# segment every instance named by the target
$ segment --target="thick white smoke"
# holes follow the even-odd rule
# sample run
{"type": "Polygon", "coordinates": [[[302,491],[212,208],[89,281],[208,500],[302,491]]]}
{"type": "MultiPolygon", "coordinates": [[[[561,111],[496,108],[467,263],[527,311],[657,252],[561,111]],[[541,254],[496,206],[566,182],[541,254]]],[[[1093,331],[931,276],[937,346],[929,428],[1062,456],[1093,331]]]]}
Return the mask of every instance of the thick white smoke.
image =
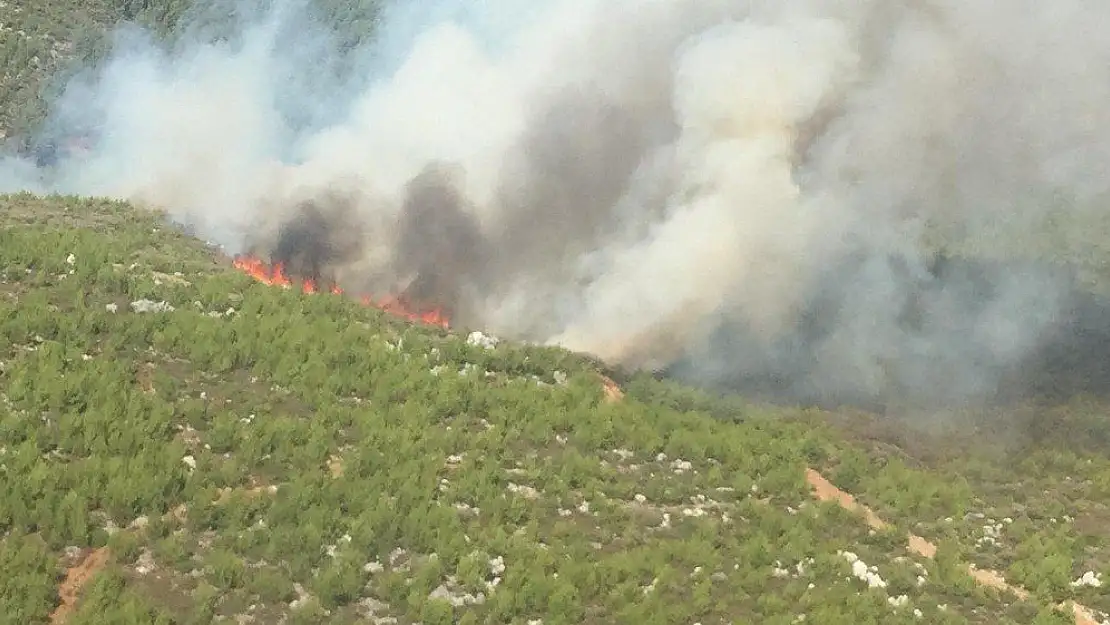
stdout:
{"type": "MultiPolygon", "coordinates": [[[[429,271],[449,274],[467,302],[468,322],[508,335],[566,345],[621,363],[658,368],[685,360],[684,372],[722,382],[766,378],[775,389],[812,397],[841,393],[968,396],[991,391],[1005,370],[1030,354],[1065,313],[1065,283],[1031,269],[990,269],[984,293],[973,277],[939,278],[930,271],[928,236],[995,254],[1005,244],[1026,249],[1048,223],[1089,223],[1110,182],[1110,84],[1101,75],[1110,58],[1110,5],[1080,1],[836,0],[502,0],[498,2],[394,2],[388,6],[375,41],[342,80],[311,80],[328,65],[327,34],[289,6],[251,18],[230,43],[187,42],[166,53],[136,32],[126,30],[104,71],[74,83],[55,109],[53,130],[96,125],[98,141],[90,158],[62,162],[51,181],[37,182],[26,162],[9,161],[0,174],[4,186],[110,195],[156,205],[234,249],[280,227],[302,201],[339,197],[352,206],[365,244],[332,267],[340,278],[388,290],[429,271]],[[448,218],[424,206],[421,218],[404,220],[429,169],[450,163],[452,193],[434,195],[475,231],[454,242],[460,227],[424,223],[448,218]],[[416,237],[397,224],[417,222],[426,236],[416,237]]],[[[1064,231],[1052,245],[1078,242],[1064,231]]]]}
{"type": "Polygon", "coordinates": [[[846,220],[853,217],[840,206],[804,196],[793,177],[799,129],[824,106],[841,96],[854,77],[858,61],[843,26],[831,20],[804,18],[783,25],[750,20],[727,23],[708,30],[679,49],[674,62],[673,106],[678,132],[670,146],[675,180],[664,214],[647,236],[628,245],[614,245],[601,251],[608,270],[584,290],[581,312],[557,340],[589,350],[603,344],[612,356],[637,345],[643,332],[664,333],[675,348],[682,348],[706,319],[728,307],[735,307],[759,333],[772,336],[790,322],[814,265],[824,263],[830,250],[822,249],[846,220]]]}

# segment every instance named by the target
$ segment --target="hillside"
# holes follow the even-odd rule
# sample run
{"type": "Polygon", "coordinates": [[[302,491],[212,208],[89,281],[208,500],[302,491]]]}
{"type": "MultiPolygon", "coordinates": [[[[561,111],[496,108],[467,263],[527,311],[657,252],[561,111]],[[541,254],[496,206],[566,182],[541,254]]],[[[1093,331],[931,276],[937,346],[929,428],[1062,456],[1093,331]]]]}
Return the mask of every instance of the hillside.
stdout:
{"type": "Polygon", "coordinates": [[[62,83],[58,78],[68,75],[80,63],[93,61],[104,54],[107,30],[121,20],[134,20],[154,26],[163,23],[172,24],[187,4],[179,1],[158,3],[156,7],[142,8],[150,3],[132,0],[94,0],[88,1],[54,0],[46,2],[29,2],[25,0],[5,0],[0,6],[3,18],[0,22],[0,139],[18,140],[39,124],[45,114],[47,96],[62,83]]]}
{"type": "Polygon", "coordinates": [[[907,418],[777,409],[712,396],[642,376],[619,376],[624,395],[607,391],[595,362],[557,349],[468,341],[468,332],[418,326],[343,297],[265,286],[231,266],[230,260],[148,213],[103,200],[19,195],[0,198],[0,501],[1,621],[15,623],[565,623],[1071,623],[1067,601],[1110,612],[1110,560],[1110,462],[1105,407],[1078,400],[1069,406],[907,418]],[[813,497],[817,472],[854,495],[891,525],[872,530],[864,517],[813,497]],[[1026,599],[973,583],[967,564],[997,571],[1031,593],[1026,599]],[[937,544],[934,558],[905,549],[907,531],[937,544]]]}
{"type": "MultiPolygon", "coordinates": [[[[225,3],[206,0],[50,0],[2,0],[0,6],[0,143],[7,140],[18,146],[36,131],[46,130],[46,138],[51,140],[51,129],[42,129],[49,102],[75,72],[93,67],[107,55],[115,27],[124,23],[141,25],[165,42],[171,43],[183,33],[177,27],[185,17],[193,17],[192,26],[204,28],[209,38],[219,36],[234,17],[225,3]]],[[[380,9],[379,0],[312,0],[310,4],[316,19],[333,34],[340,49],[346,50],[373,36],[375,19],[380,9]]],[[[252,2],[239,2],[238,7],[252,7],[252,2]]],[[[263,0],[256,6],[267,6],[263,0]]]]}

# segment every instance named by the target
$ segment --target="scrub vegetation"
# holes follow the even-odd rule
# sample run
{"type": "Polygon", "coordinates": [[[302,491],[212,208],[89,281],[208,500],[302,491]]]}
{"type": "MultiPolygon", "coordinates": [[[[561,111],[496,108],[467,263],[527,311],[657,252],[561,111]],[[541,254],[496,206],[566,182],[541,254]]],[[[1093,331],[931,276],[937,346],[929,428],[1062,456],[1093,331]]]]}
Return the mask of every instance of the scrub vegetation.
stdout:
{"type": "MultiPolygon", "coordinates": [[[[1110,423],[1105,402],[1080,396],[1065,404],[969,409],[957,414],[883,415],[767,406],[606,368],[580,354],[412,324],[340,296],[266,286],[233,268],[229,259],[147,210],[96,198],[0,196],[0,623],[139,624],[259,623],[722,624],[1073,623],[1070,601],[1110,613],[1110,423]],[[862,516],[813,496],[814,470],[888,522],[877,530],[862,516]],[[997,571],[1028,596],[975,583],[967,565],[997,571]],[[907,533],[935,543],[936,554],[906,549],[907,533]]],[[[190,0],[0,1],[0,137],[16,142],[41,126],[48,101],[68,74],[103,57],[111,27],[125,19],[145,24],[170,39],[190,0]]],[[[376,2],[318,2],[352,44],[373,33],[376,2]]]]}
{"type": "Polygon", "coordinates": [[[44,623],[60,608],[70,623],[206,623],[240,617],[256,622],[493,623],[795,623],[1065,623],[1072,616],[1052,606],[1071,600],[1110,611],[1102,581],[1110,571],[1110,471],[1103,406],[1080,400],[1066,406],[983,411],[917,423],[852,413],[768,408],[640,376],[615,375],[624,395],[608,390],[596,362],[558,349],[490,341],[464,331],[418,326],[340,296],[267,286],[232,268],[229,259],[147,211],[103,200],[19,195],[0,199],[0,557],[5,563],[0,598],[9,622],[44,623]],[[812,497],[806,468],[818,470],[892,524],[876,532],[858,515],[812,497]],[[1031,593],[1026,599],[974,584],[967,563],[996,570],[1031,593]],[[78,593],[67,592],[66,569],[101,556],[78,593]],[[935,558],[905,550],[907,531],[937,543],[935,558]]]}

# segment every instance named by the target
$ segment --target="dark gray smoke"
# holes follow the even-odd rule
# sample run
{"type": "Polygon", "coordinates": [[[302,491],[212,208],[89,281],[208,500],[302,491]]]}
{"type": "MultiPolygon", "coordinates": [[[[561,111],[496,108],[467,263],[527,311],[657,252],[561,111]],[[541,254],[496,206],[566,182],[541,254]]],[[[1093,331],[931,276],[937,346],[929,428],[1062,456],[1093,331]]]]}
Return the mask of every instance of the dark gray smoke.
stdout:
{"type": "Polygon", "coordinates": [[[398,275],[408,278],[408,284],[403,291],[405,298],[420,310],[439,309],[454,319],[466,321],[467,313],[473,313],[464,298],[464,288],[481,288],[480,273],[489,261],[490,249],[473,217],[473,213],[452,177],[461,173],[433,163],[408,183],[397,229],[399,234],[394,250],[394,268],[398,275]]]}
{"type": "Polygon", "coordinates": [[[350,204],[338,196],[305,201],[297,205],[293,217],[279,226],[272,249],[266,254],[272,263],[280,263],[290,274],[320,282],[336,282],[330,272],[335,268],[359,258],[366,243],[360,221],[352,212],[350,204]]]}

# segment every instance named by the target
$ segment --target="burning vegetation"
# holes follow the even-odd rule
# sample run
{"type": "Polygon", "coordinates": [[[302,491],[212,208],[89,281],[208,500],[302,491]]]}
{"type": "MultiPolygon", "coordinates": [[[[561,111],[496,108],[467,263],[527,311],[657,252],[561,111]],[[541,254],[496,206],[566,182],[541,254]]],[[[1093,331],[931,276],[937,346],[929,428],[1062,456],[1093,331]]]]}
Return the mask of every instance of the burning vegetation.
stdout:
{"type": "MultiPolygon", "coordinates": [[[[672,358],[651,369],[658,375],[764,399],[834,407],[850,404],[882,412],[891,408],[1070,397],[1076,394],[1110,395],[1110,369],[1103,356],[1110,342],[1110,300],[1080,288],[1075,266],[1036,261],[995,261],[936,253],[923,269],[899,255],[878,256],[865,251],[825,269],[799,297],[798,310],[775,336],[760,335],[745,319],[731,319],[711,328],[706,341],[678,347],[672,358]],[[849,338],[858,349],[876,350],[868,378],[858,378],[859,371],[828,368],[849,338]],[[873,322],[872,305],[893,318],[889,333],[876,341],[859,326],[873,322]],[[867,299],[876,282],[874,271],[887,272],[885,300],[877,304],[867,299]],[[1021,310],[1029,326],[1005,324],[1004,310],[1021,310]]],[[[535,275],[504,259],[510,238],[482,232],[462,188],[460,172],[435,162],[409,181],[398,213],[379,223],[359,207],[374,200],[326,193],[285,205],[292,210],[279,216],[272,231],[258,231],[246,254],[234,258],[234,266],[262,283],[317,294],[350,295],[365,304],[419,324],[448,328],[460,324],[494,331],[503,336],[522,336],[492,324],[477,309],[483,297],[494,296],[519,273],[535,275]]],[[[611,365],[635,370],[628,362],[596,356],[611,365]]]]}
{"type": "MultiPolygon", "coordinates": [[[[287,288],[300,288],[305,294],[315,294],[321,291],[335,295],[345,295],[344,291],[336,282],[331,282],[322,287],[318,277],[300,277],[289,274],[284,263],[280,261],[269,263],[253,255],[237,255],[233,261],[234,267],[265,284],[287,288]]],[[[372,306],[415,323],[446,328],[450,328],[450,320],[447,314],[439,308],[421,308],[414,304],[405,292],[395,296],[389,296],[375,300],[372,296],[364,294],[358,298],[363,305],[372,306]]]]}
{"type": "Polygon", "coordinates": [[[235,257],[234,266],[266,284],[290,288],[297,287],[308,293],[354,294],[365,305],[373,306],[414,322],[446,328],[466,317],[473,304],[464,296],[465,286],[477,287],[490,243],[484,239],[459,189],[461,172],[455,167],[442,163],[430,163],[406,185],[403,204],[392,223],[378,223],[367,214],[364,204],[373,204],[372,197],[346,195],[335,190],[313,193],[309,188],[296,191],[307,194],[301,201],[283,203],[290,211],[281,213],[272,231],[259,230],[248,244],[249,253],[235,257]],[[377,263],[364,264],[368,258],[376,259],[380,250],[389,252],[377,263]]]}
{"type": "Polygon", "coordinates": [[[332,191],[314,194],[299,202],[288,203],[292,210],[280,217],[276,230],[258,232],[247,253],[234,258],[234,266],[266,284],[301,289],[306,293],[354,294],[363,303],[417,323],[448,328],[462,309],[461,285],[471,280],[479,262],[476,256],[485,245],[473,222],[464,211],[452,168],[434,162],[408,184],[405,201],[395,222],[377,230],[358,206],[368,198],[349,196],[332,191]],[[358,264],[374,254],[378,244],[392,253],[383,265],[365,270],[358,264]]]}

